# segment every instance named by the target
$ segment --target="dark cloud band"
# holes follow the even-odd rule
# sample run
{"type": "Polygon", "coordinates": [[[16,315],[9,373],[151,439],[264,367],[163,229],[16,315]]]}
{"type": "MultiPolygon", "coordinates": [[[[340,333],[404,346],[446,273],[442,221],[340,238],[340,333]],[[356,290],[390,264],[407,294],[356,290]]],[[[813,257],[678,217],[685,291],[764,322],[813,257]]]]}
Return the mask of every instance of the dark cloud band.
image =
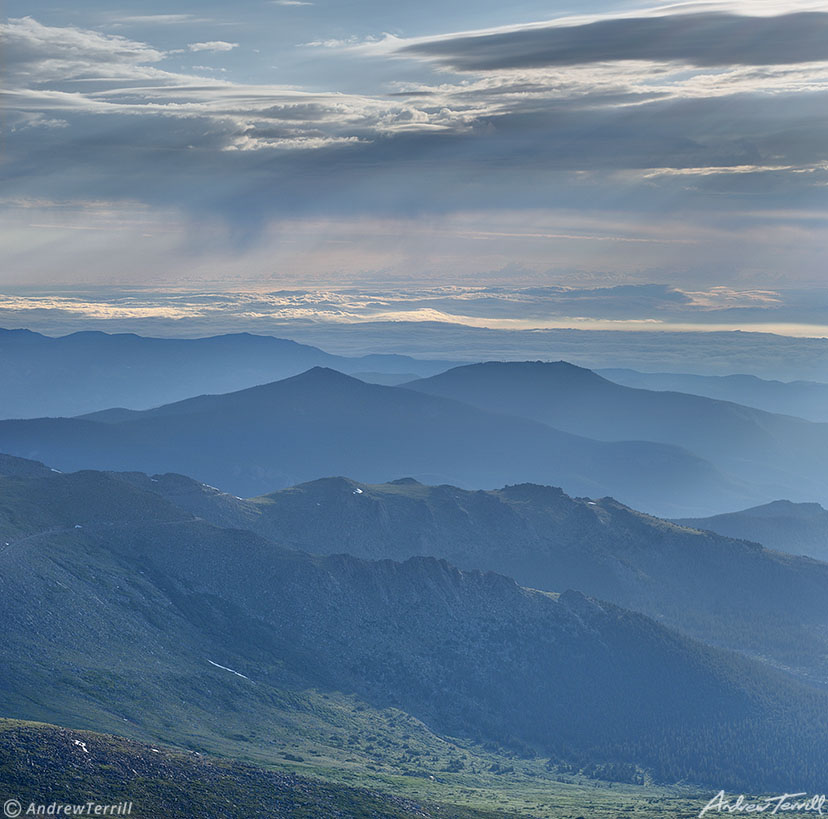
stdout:
{"type": "Polygon", "coordinates": [[[612,61],[642,60],[653,61],[679,61],[698,66],[743,65],[779,65],[828,60],[828,13],[807,12],[771,17],[752,17],[718,13],[693,14],[658,17],[609,19],[578,26],[553,26],[482,35],[450,37],[408,45],[401,48],[401,52],[433,59],[455,69],[472,71],[576,65],[612,61]]]}

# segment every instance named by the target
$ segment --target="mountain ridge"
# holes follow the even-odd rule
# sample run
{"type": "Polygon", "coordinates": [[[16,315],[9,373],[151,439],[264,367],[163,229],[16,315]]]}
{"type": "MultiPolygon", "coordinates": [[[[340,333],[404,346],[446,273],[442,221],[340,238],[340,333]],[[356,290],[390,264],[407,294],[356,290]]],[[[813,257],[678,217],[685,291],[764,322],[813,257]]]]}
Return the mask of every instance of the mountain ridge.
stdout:
{"type": "Polygon", "coordinates": [[[328,554],[348,552],[367,559],[403,560],[416,555],[439,556],[462,568],[490,570],[516,578],[522,585],[554,592],[575,588],[625,607],[638,610],[702,640],[764,658],[823,685],[828,669],[819,659],[827,649],[822,635],[828,612],[828,564],[771,551],[752,541],[695,531],[636,511],[611,498],[571,498],[559,488],[528,483],[510,485],[498,490],[465,490],[450,485],[428,486],[410,478],[377,485],[342,477],[321,479],[243,501],[182,476],[158,475],[153,480],[134,474],[125,478],[218,526],[249,529],[294,549],[328,554]]]}
{"type": "Polygon", "coordinates": [[[679,447],[643,441],[604,442],[555,429],[536,421],[489,412],[457,401],[402,388],[368,384],[329,368],[316,368],[290,378],[228,394],[200,396],[136,414],[119,412],[97,419],[39,419],[0,422],[0,450],[22,457],[44,460],[65,471],[87,468],[154,473],[175,472],[187,474],[241,496],[251,496],[328,474],[350,474],[367,481],[382,482],[406,473],[428,482],[483,487],[523,480],[563,484],[572,493],[582,495],[622,494],[626,502],[671,516],[731,508],[740,502],[764,500],[751,487],[729,478],[703,459],[679,447]]]}
{"type": "Polygon", "coordinates": [[[646,440],[685,448],[737,479],[761,488],[768,500],[788,495],[799,501],[818,501],[828,498],[828,479],[823,464],[828,461],[828,425],[766,412],[730,402],[683,393],[650,391],[616,384],[591,371],[563,362],[491,362],[465,365],[407,384],[406,388],[463,401],[487,411],[507,413],[545,423],[557,429],[602,440],[646,440]]]}
{"type": "Polygon", "coordinates": [[[645,372],[621,368],[600,368],[595,371],[612,381],[630,387],[681,392],[734,402],[773,413],[799,417],[811,421],[828,422],[828,383],[802,380],[786,381],[764,379],[750,374],[712,375],[702,375],[685,373],[645,372]]]}
{"type": "MultiPolygon", "coordinates": [[[[147,512],[139,521],[104,521],[15,539],[0,555],[0,610],[6,631],[0,666],[0,708],[22,718],[86,722],[88,727],[179,739],[182,731],[215,748],[215,730],[247,737],[287,718],[311,689],[357,697],[374,708],[397,708],[428,724],[429,729],[564,760],[644,765],[658,781],[774,786],[796,773],[798,782],[817,782],[828,754],[823,723],[828,697],[747,660],[703,646],[637,613],[566,590],[559,595],[528,589],[494,573],[460,570],[435,557],[373,562],[347,555],[317,556],[283,549],[247,531],[219,529],[185,516],[169,521],[166,508],[147,497],[147,512]]],[[[139,492],[119,476],[77,474],[48,477],[47,482],[84,486],[91,499],[102,496],[101,482],[111,482],[111,493],[139,492]]],[[[52,503],[41,479],[1,479],[32,490],[29,500],[44,509],[52,503]]],[[[268,754],[268,743],[256,739],[257,754],[268,754]]]]}
{"type": "Polygon", "coordinates": [[[98,331],[84,331],[54,338],[27,330],[0,330],[0,381],[5,386],[0,399],[0,418],[75,416],[120,406],[132,409],[145,409],[204,393],[223,393],[277,380],[306,370],[310,365],[323,364],[348,371],[431,374],[453,363],[418,359],[396,354],[370,354],[352,357],[330,354],[318,348],[288,339],[245,333],[235,333],[197,338],[153,338],[130,333],[111,334],[98,331]]]}
{"type": "Polygon", "coordinates": [[[794,503],[788,500],[778,500],[770,503],[735,512],[704,518],[677,519],[678,524],[712,531],[729,536],[748,538],[783,552],[807,555],[819,560],[828,560],[828,511],[818,503],[794,503]]]}

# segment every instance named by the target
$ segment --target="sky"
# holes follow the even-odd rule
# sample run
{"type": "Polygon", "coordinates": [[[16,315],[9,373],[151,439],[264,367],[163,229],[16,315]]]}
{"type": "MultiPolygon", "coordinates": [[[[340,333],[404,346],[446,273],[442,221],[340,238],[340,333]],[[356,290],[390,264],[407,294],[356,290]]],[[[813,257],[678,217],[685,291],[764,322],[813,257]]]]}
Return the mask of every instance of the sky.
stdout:
{"type": "Polygon", "coordinates": [[[81,304],[89,288],[212,291],[270,294],[293,288],[299,294],[350,288],[394,300],[406,293],[406,318],[427,318],[432,309],[472,325],[513,319],[548,327],[592,320],[763,327],[794,335],[826,335],[825,302],[828,213],[828,1],[578,2],[426,0],[413,4],[371,0],[238,0],[232,3],[6,0],[2,25],[2,151],[0,161],[0,291],[23,300],[57,290],[81,304]],[[485,316],[425,295],[440,287],[489,288],[485,316]],[[516,297],[551,287],[535,300],[515,312],[516,297]],[[669,294],[654,308],[652,285],[669,294]]]}

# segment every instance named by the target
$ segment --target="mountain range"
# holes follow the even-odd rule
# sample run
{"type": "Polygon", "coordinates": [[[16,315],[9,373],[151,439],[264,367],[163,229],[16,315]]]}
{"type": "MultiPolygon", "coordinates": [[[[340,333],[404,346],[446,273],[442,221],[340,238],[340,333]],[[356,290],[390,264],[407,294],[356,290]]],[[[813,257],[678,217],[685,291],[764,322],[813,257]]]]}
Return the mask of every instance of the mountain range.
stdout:
{"type": "Polygon", "coordinates": [[[770,548],[793,554],[806,555],[823,561],[828,560],[828,510],[815,503],[793,503],[784,499],[741,511],[728,513],[706,518],[695,518],[675,521],[680,524],[714,532],[731,537],[744,538],[760,542],[770,548]]]}
{"type": "MultiPolygon", "coordinates": [[[[204,768],[212,793],[259,801],[271,782],[278,810],[298,793],[305,809],[404,816],[433,809],[416,801],[427,795],[441,817],[461,802],[486,808],[491,797],[520,810],[519,793],[556,793],[597,781],[647,789],[681,784],[738,790],[817,789],[828,761],[828,564],[823,563],[827,512],[815,502],[828,497],[828,425],[689,393],[630,388],[564,362],[496,362],[460,366],[381,356],[348,361],[281,340],[233,336],[151,347],[146,339],[89,334],[43,341],[22,334],[11,345],[31,345],[30,369],[11,378],[35,404],[37,379],[92,410],[76,416],[0,421],[0,515],[0,715],[63,725],[0,724],[0,771],[26,776],[3,759],[4,740],[37,742],[68,771],[76,764],[63,750],[66,729],[87,729],[241,760],[252,769],[204,768]],[[62,383],[100,346],[106,348],[86,386],[111,382],[85,398],[62,383]],[[298,778],[282,785],[255,767],[265,765],[332,782],[323,793],[298,778]],[[235,390],[149,406],[160,394],[189,395],[200,384],[235,390]],[[362,374],[363,380],[323,365],[252,387],[246,385],[319,361],[362,374]],[[397,801],[346,787],[369,782],[414,802],[397,801]],[[126,397],[122,407],[100,403],[113,394],[126,397]],[[247,349],[250,365],[229,372],[247,349]],[[175,380],[193,360],[192,380],[175,380]]],[[[113,753],[82,776],[99,777],[124,767],[123,756],[146,768],[147,749],[111,737],[92,740],[113,753]]],[[[193,783],[185,756],[165,759],[171,778],[193,783]]]]}
{"type": "Polygon", "coordinates": [[[346,359],[285,340],[243,335],[190,340],[152,339],[87,332],[55,340],[22,331],[3,331],[0,343],[13,348],[0,367],[12,368],[4,396],[22,396],[45,415],[50,405],[36,382],[55,395],[84,394],[80,405],[97,407],[79,417],[0,422],[0,449],[17,455],[44,460],[63,469],[95,468],[185,473],[245,497],[326,475],[345,474],[367,482],[384,482],[408,474],[426,482],[483,488],[524,481],[560,485],[573,495],[611,495],[639,509],[671,518],[704,517],[788,497],[795,502],[824,502],[828,495],[828,425],[696,395],[627,387],[565,362],[493,362],[445,368],[449,362],[422,362],[393,355],[346,359]],[[204,395],[142,409],[171,393],[188,395],[204,384],[218,387],[255,382],[275,372],[293,372],[314,361],[327,362],[393,386],[369,384],[320,366],[281,380],[227,393],[204,395]],[[91,360],[83,380],[68,391],[64,382],[91,360]],[[417,367],[435,375],[396,384],[417,367]],[[118,397],[129,409],[100,409],[104,401],[118,397]]]}
{"type": "Polygon", "coordinates": [[[289,377],[315,366],[331,367],[346,373],[360,372],[366,380],[382,380],[402,373],[410,378],[433,374],[453,365],[449,362],[417,360],[403,355],[366,355],[354,357],[331,355],[315,347],[280,338],[242,333],[201,338],[151,338],[130,334],[109,334],[101,332],[80,332],[54,338],[27,330],[0,330],[0,419],[79,415],[112,407],[149,408],[205,393],[229,392],[289,377]]]}
{"type": "Polygon", "coordinates": [[[563,362],[491,362],[460,367],[405,385],[410,389],[464,402],[485,410],[529,418],[564,431],[605,441],[650,441],[687,449],[726,474],[764,494],[767,501],[783,497],[809,502],[828,499],[828,425],[770,413],[737,404],[681,393],[636,389],[616,384],[591,371],[563,362]]]}
{"type": "MultiPolygon", "coordinates": [[[[303,731],[315,733],[315,751],[335,758],[349,742],[336,703],[349,696],[375,712],[397,709],[385,724],[396,728],[376,759],[390,771],[417,764],[410,743],[426,729],[479,747],[506,748],[523,756],[548,758],[550,765],[624,765],[662,782],[687,781],[734,788],[818,787],[828,761],[828,695],[737,655],[703,646],[641,615],[564,588],[558,593],[528,589],[500,574],[460,570],[435,557],[372,561],[346,555],[316,556],[282,547],[249,531],[214,527],[127,476],[87,472],[0,478],[0,613],[5,627],[0,668],[0,709],[8,715],[168,741],[264,759],[284,750],[285,725],[302,713],[303,731]]],[[[466,764],[459,753],[447,770],[466,764]]]]}
{"type": "Polygon", "coordinates": [[[596,501],[570,497],[556,488],[524,483],[490,491],[469,491],[446,485],[429,487],[409,478],[375,486],[343,478],[322,479],[245,501],[179,475],[121,476],[218,526],[247,529],[292,548],[323,554],[347,553],[369,559],[405,560],[417,556],[438,556],[463,569],[485,569],[513,577],[526,586],[551,591],[572,588],[646,614],[693,637],[757,657],[824,685],[828,679],[826,627],[828,620],[828,564],[764,549],[755,543],[691,529],[645,515],[606,497],[596,501]]]}
{"type": "Polygon", "coordinates": [[[719,375],[703,375],[682,373],[642,372],[629,369],[618,368],[614,369],[596,369],[597,373],[611,381],[630,387],[652,390],[688,393],[741,404],[774,413],[795,416],[817,422],[828,422],[828,384],[815,381],[790,381],[768,380],[745,374],[719,375]]]}
{"type": "Polygon", "coordinates": [[[115,409],[77,418],[0,421],[0,451],[45,462],[64,471],[86,468],[154,473],[175,472],[186,474],[240,496],[252,496],[326,475],[347,474],[367,482],[384,482],[406,474],[428,483],[448,483],[475,488],[488,488],[518,481],[559,484],[572,494],[596,496],[611,494],[636,507],[673,517],[715,513],[767,499],[752,486],[726,477],[712,464],[680,447],[645,441],[600,441],[551,428],[535,420],[499,414],[453,400],[404,388],[368,384],[328,368],[315,368],[295,377],[230,394],[202,396],[140,412],[115,409]]]}

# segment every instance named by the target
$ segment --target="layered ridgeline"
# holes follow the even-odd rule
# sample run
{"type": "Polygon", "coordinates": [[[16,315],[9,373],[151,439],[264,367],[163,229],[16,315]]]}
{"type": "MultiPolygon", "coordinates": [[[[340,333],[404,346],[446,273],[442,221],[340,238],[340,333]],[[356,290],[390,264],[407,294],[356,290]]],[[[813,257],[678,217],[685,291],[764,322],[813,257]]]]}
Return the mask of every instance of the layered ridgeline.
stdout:
{"type": "Polygon", "coordinates": [[[678,373],[644,372],[620,369],[598,369],[597,373],[614,382],[631,387],[652,390],[682,392],[736,403],[775,413],[795,416],[818,422],[828,422],[828,384],[814,381],[796,381],[788,382],[762,379],[752,375],[740,374],[717,376],[678,373]]]}
{"type": "Polygon", "coordinates": [[[179,475],[125,477],[217,525],[246,528],[294,548],[329,554],[345,552],[366,558],[403,560],[418,555],[439,556],[462,568],[492,570],[515,578],[523,585],[553,591],[572,588],[644,613],[709,643],[741,651],[823,684],[828,680],[828,564],[768,550],[759,544],[694,530],[642,514],[607,497],[596,501],[572,498],[556,488],[525,483],[493,491],[469,491],[450,486],[427,486],[408,478],[377,486],[340,478],[318,480],[245,502],[179,475]]]}
{"type": "MultiPolygon", "coordinates": [[[[6,715],[165,740],[261,759],[285,753],[285,737],[309,736],[328,769],[359,761],[350,748],[354,708],[344,713],[348,696],[388,715],[375,733],[374,766],[399,775],[426,767],[417,749],[437,732],[481,747],[505,747],[549,760],[548,766],[626,766],[661,781],[690,781],[721,788],[818,788],[828,761],[828,696],[738,656],[707,648],[639,615],[567,590],[561,595],[527,589],[499,574],[459,570],[435,558],[372,562],[346,555],[319,557],[284,549],[250,532],[217,528],[194,518],[164,498],[116,476],[84,471],[74,475],[1,479],[0,615],[5,626],[0,659],[0,711],[6,715]]],[[[476,764],[475,757],[459,752],[443,766],[447,772],[476,764]]]]}
{"type": "Polygon", "coordinates": [[[793,554],[810,556],[823,561],[828,560],[828,510],[815,503],[793,503],[784,499],[740,511],[703,518],[694,518],[675,521],[680,524],[714,532],[731,537],[744,538],[760,542],[770,548],[793,554]]]}
{"type": "Polygon", "coordinates": [[[641,441],[608,443],[556,430],[536,421],[497,414],[449,399],[402,388],[368,384],[330,369],[316,368],[296,377],[230,394],[199,397],[142,412],[114,410],[82,418],[0,421],[0,451],[40,460],[65,471],[87,468],[184,473],[240,496],[252,496],[326,475],[345,474],[368,482],[383,482],[408,474],[428,483],[448,483],[475,488],[489,488],[526,480],[563,486],[572,495],[615,496],[634,506],[673,517],[716,513],[768,500],[759,489],[727,478],[708,462],[677,446],[641,441]]]}
{"type": "Polygon", "coordinates": [[[101,332],[81,332],[54,338],[26,330],[0,330],[0,418],[17,418],[78,415],[117,406],[139,409],[152,407],[200,394],[228,392],[292,376],[315,366],[332,367],[347,373],[361,373],[366,380],[404,380],[436,373],[453,365],[449,362],[423,361],[400,355],[372,355],[353,357],[332,355],[314,347],[284,339],[243,333],[194,339],[147,338],[132,334],[108,334],[101,332]]]}
{"type": "Polygon", "coordinates": [[[77,731],[44,724],[0,719],[0,776],[5,798],[15,798],[21,805],[24,816],[30,805],[75,804],[128,805],[129,816],[139,819],[189,819],[194,816],[228,819],[266,816],[275,819],[294,819],[298,817],[339,817],[349,819],[380,816],[389,819],[428,819],[451,816],[460,819],[493,819],[494,814],[443,806],[433,809],[424,804],[355,788],[344,787],[238,763],[152,746],[109,735],[85,731],[77,731]]]}
{"type": "Polygon", "coordinates": [[[536,420],[573,434],[586,435],[601,440],[648,440],[685,448],[764,495],[765,502],[783,497],[809,502],[828,500],[828,425],[770,413],[737,404],[681,393],[635,389],[614,383],[589,370],[562,362],[492,362],[461,367],[406,385],[413,390],[466,402],[488,411],[506,413],[536,420]]]}

